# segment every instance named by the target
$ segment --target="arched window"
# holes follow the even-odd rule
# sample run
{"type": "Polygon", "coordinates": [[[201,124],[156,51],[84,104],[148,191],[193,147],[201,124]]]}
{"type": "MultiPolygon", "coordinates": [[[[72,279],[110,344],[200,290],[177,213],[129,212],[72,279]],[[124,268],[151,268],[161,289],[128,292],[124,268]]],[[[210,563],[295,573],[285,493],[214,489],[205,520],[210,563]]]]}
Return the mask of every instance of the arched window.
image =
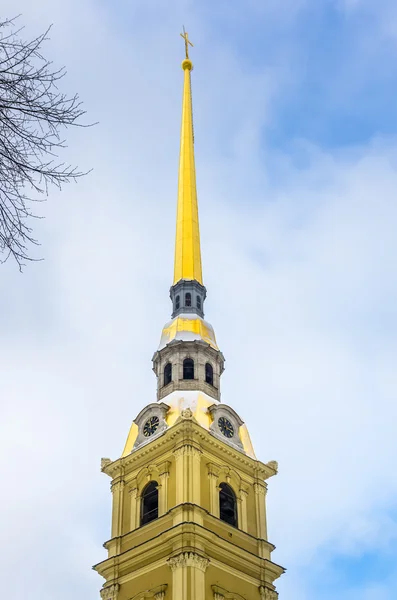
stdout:
{"type": "Polygon", "coordinates": [[[178,294],[175,298],[175,310],[178,310],[180,307],[180,297],[178,294]]]}
{"type": "Polygon", "coordinates": [[[190,308],[192,300],[191,297],[191,292],[190,294],[189,292],[185,294],[185,305],[190,308]]]}
{"type": "Polygon", "coordinates": [[[205,366],[205,380],[207,384],[213,385],[213,368],[211,364],[210,363],[206,363],[205,366]]]}
{"type": "Polygon", "coordinates": [[[236,496],[234,492],[230,486],[225,483],[221,483],[220,486],[219,498],[220,508],[220,519],[229,524],[237,528],[237,507],[236,496]]]}
{"type": "Polygon", "coordinates": [[[201,298],[202,297],[198,296],[196,298],[196,305],[197,309],[201,310],[201,298]]]}
{"type": "Polygon", "coordinates": [[[194,379],[194,362],[191,358],[186,358],[183,362],[183,379],[194,379]]]}
{"type": "Polygon", "coordinates": [[[141,525],[147,524],[153,520],[158,518],[158,483],[155,481],[151,481],[153,482],[148,483],[144,489],[142,494],[141,509],[141,525]]]}
{"type": "Polygon", "coordinates": [[[167,363],[164,368],[164,387],[172,381],[172,365],[171,363],[167,363]]]}

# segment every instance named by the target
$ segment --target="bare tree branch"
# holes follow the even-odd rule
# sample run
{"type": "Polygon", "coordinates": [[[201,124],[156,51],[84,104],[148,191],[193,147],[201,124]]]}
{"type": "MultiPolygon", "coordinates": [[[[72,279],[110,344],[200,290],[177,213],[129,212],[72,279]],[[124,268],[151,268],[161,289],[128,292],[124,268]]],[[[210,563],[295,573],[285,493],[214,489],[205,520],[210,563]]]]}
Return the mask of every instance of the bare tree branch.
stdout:
{"type": "Polygon", "coordinates": [[[85,113],[77,95],[70,97],[58,90],[58,83],[66,74],[66,68],[54,69],[51,63],[41,53],[42,44],[47,41],[51,26],[42,34],[30,41],[25,41],[20,37],[23,28],[15,28],[16,19],[0,21],[0,254],[4,257],[1,263],[13,256],[21,271],[24,261],[36,260],[29,255],[29,246],[39,244],[32,234],[32,218],[39,218],[30,209],[31,203],[45,200],[50,186],[61,188],[63,184],[76,180],[85,174],[73,166],[57,161],[58,151],[65,147],[65,141],[61,136],[61,130],[70,126],[89,127],[79,121],[85,113]]]}

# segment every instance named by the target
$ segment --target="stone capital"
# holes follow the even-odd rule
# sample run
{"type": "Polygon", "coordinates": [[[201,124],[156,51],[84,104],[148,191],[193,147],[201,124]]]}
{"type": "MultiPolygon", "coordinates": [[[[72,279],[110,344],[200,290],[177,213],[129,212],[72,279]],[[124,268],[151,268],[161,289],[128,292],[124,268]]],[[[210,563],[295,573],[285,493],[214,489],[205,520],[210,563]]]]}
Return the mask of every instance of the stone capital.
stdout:
{"type": "Polygon", "coordinates": [[[174,571],[180,568],[191,567],[196,568],[204,572],[205,572],[207,567],[209,563],[209,559],[203,556],[193,552],[183,552],[173,557],[172,557],[167,561],[172,571],[174,571]]]}
{"type": "Polygon", "coordinates": [[[112,585],[105,587],[101,589],[100,594],[102,600],[116,600],[118,595],[118,592],[120,588],[119,584],[112,584],[112,585]]]}
{"type": "Polygon", "coordinates": [[[116,480],[114,480],[111,484],[111,492],[114,493],[121,491],[124,487],[125,483],[124,480],[118,479],[116,480]]]}
{"type": "Polygon", "coordinates": [[[196,458],[200,457],[202,453],[202,451],[194,446],[190,444],[187,444],[175,449],[173,453],[174,453],[175,457],[177,458],[181,456],[192,456],[196,458]]]}
{"type": "Polygon", "coordinates": [[[220,468],[216,465],[213,463],[207,463],[208,474],[210,477],[214,477],[218,478],[220,473],[220,468]]]}
{"type": "Polygon", "coordinates": [[[277,600],[278,598],[278,594],[276,591],[264,586],[260,586],[259,589],[261,600],[277,600]]]}
{"type": "Polygon", "coordinates": [[[158,469],[159,477],[168,477],[171,464],[170,461],[164,461],[163,463],[158,466],[158,469]]]}
{"type": "Polygon", "coordinates": [[[267,489],[266,483],[262,482],[264,483],[255,483],[254,485],[254,489],[255,493],[266,497],[267,489]]]}

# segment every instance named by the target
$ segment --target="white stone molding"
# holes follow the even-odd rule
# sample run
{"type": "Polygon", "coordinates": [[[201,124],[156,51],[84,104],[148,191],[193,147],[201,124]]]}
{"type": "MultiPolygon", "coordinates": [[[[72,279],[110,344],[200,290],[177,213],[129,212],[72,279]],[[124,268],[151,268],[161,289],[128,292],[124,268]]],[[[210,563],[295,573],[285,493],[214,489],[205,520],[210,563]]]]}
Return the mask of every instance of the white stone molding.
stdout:
{"type": "Polygon", "coordinates": [[[105,587],[101,589],[100,594],[102,600],[116,600],[117,598],[120,587],[119,584],[112,584],[112,585],[105,587]]]}
{"type": "Polygon", "coordinates": [[[205,573],[207,567],[209,563],[209,559],[203,556],[193,552],[183,552],[173,557],[172,557],[167,561],[172,571],[175,571],[180,568],[191,567],[196,568],[205,573]]]}

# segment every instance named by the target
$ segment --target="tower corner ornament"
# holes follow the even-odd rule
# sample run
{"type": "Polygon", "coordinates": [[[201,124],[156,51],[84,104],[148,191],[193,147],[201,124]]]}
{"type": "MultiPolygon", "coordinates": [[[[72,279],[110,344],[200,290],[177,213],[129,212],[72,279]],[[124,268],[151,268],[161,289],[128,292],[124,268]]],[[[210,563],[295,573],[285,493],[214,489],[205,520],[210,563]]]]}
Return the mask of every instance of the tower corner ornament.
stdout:
{"type": "Polygon", "coordinates": [[[261,462],[256,457],[247,426],[243,419],[221,396],[221,377],[224,371],[225,359],[216,341],[214,329],[205,318],[204,307],[208,295],[203,280],[194,145],[191,74],[193,66],[188,53],[192,44],[184,27],[181,36],[184,42],[182,109],[176,216],[174,271],[169,293],[172,306],[170,319],[163,327],[160,342],[151,360],[157,383],[157,395],[148,394],[143,407],[138,397],[132,400],[136,412],[121,456],[114,460],[102,458],[101,469],[111,480],[112,510],[110,539],[103,544],[109,556],[93,567],[105,579],[100,594],[102,600],[213,600],[279,599],[273,582],[284,573],[284,568],[272,561],[273,544],[267,540],[266,480],[278,473],[277,461],[261,462]]]}

